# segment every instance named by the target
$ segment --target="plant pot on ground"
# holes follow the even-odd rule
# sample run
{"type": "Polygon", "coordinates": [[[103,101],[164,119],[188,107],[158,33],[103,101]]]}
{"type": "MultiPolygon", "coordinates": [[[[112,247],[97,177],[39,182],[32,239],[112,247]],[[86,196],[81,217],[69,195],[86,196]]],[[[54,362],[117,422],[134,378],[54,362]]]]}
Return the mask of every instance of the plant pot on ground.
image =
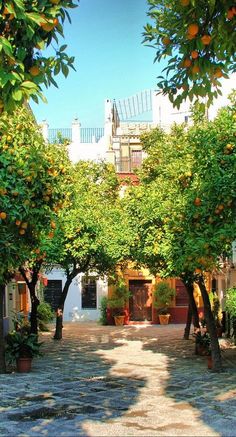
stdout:
{"type": "Polygon", "coordinates": [[[167,282],[161,281],[156,284],[154,291],[154,307],[157,308],[160,324],[165,324],[165,325],[169,323],[170,315],[168,308],[170,306],[174,296],[175,296],[175,289],[172,288],[167,282]]]}
{"type": "Polygon", "coordinates": [[[107,299],[107,305],[110,310],[111,310],[115,325],[123,325],[125,320],[125,309],[127,305],[128,300],[130,296],[130,293],[125,283],[122,279],[119,279],[114,283],[114,287],[113,292],[111,297],[107,299]]]}
{"type": "Polygon", "coordinates": [[[38,336],[29,332],[29,330],[27,330],[23,327],[17,330],[14,330],[7,334],[5,338],[6,342],[5,355],[6,353],[6,360],[9,364],[16,363],[17,368],[18,372],[27,372],[31,370],[31,364],[33,357],[40,355],[40,348],[42,344],[41,342],[38,342],[38,336]]]}
{"type": "Polygon", "coordinates": [[[211,354],[211,345],[210,336],[208,332],[203,332],[203,334],[200,330],[194,334],[195,338],[196,346],[196,353],[197,355],[206,356],[210,356],[211,354]]]}

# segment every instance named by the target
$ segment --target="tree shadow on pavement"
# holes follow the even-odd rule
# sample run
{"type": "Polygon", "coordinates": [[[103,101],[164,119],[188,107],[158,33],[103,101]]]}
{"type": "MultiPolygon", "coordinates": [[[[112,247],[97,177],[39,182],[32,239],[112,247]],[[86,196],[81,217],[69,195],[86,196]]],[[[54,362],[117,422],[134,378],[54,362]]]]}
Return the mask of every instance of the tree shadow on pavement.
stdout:
{"type": "MultiPolygon", "coordinates": [[[[160,341],[152,339],[146,339],[143,343],[143,349],[151,351],[155,354],[164,354],[167,358],[167,367],[168,377],[166,381],[165,394],[168,398],[174,400],[177,416],[179,411],[184,410],[188,411],[188,406],[196,413],[200,421],[212,429],[213,435],[228,436],[232,437],[236,435],[236,348],[232,348],[228,350],[222,350],[223,373],[215,373],[207,369],[207,357],[195,355],[194,350],[195,350],[193,338],[187,341],[180,338],[176,338],[172,341],[170,337],[165,340],[160,341]]],[[[202,436],[201,431],[196,429],[196,436],[202,436]]],[[[188,435],[187,426],[182,435],[188,435]]],[[[173,426],[172,432],[175,436],[175,430],[173,426]]]]}
{"type": "Polygon", "coordinates": [[[137,400],[140,390],[145,384],[145,379],[128,376],[116,376],[109,373],[113,364],[111,360],[103,359],[95,353],[98,347],[104,350],[121,347],[122,343],[117,344],[110,335],[103,334],[99,337],[93,331],[76,339],[69,336],[59,342],[44,334],[44,356],[34,361],[32,372],[28,374],[18,374],[4,375],[4,379],[0,380],[3,396],[0,401],[1,420],[0,429],[0,436],[11,435],[37,436],[41,435],[52,436],[56,435],[73,436],[86,435],[83,426],[84,421],[105,421],[118,418],[126,412],[137,400]]]}

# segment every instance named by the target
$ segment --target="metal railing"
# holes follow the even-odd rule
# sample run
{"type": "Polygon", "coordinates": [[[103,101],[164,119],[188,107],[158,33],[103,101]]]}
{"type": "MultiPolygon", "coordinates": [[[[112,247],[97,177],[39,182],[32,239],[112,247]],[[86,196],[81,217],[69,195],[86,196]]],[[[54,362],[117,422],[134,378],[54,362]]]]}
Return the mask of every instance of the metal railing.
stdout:
{"type": "Polygon", "coordinates": [[[48,129],[48,142],[53,144],[54,143],[59,143],[66,139],[72,141],[72,128],[56,128],[54,129],[48,129]]]}

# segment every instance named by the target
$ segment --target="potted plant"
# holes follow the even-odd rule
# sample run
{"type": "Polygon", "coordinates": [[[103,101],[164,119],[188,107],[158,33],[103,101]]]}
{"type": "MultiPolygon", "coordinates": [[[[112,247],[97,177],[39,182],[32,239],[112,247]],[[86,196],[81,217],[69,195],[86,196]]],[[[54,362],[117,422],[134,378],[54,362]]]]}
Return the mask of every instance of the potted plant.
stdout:
{"type": "Polygon", "coordinates": [[[170,314],[169,313],[168,308],[170,305],[174,296],[175,296],[175,289],[172,288],[167,282],[161,281],[156,284],[154,291],[154,307],[158,309],[158,312],[160,324],[165,325],[169,323],[170,314]]]}
{"type": "Polygon", "coordinates": [[[204,332],[202,333],[200,329],[199,331],[194,334],[195,338],[196,346],[196,352],[198,355],[209,356],[211,355],[211,345],[210,336],[208,332],[204,332]]]}
{"type": "Polygon", "coordinates": [[[40,348],[42,343],[38,342],[38,337],[36,334],[30,333],[28,326],[27,327],[21,326],[18,330],[14,330],[7,334],[5,338],[6,342],[5,355],[6,353],[6,360],[10,363],[16,362],[17,370],[19,372],[28,372],[31,370],[31,366],[33,357],[40,355],[40,348]]]}
{"type": "Polygon", "coordinates": [[[118,279],[115,284],[115,287],[113,292],[112,297],[107,299],[107,305],[112,311],[112,316],[114,317],[114,321],[116,326],[122,325],[124,324],[125,316],[125,307],[130,296],[130,293],[126,286],[125,282],[121,279],[118,279]]]}

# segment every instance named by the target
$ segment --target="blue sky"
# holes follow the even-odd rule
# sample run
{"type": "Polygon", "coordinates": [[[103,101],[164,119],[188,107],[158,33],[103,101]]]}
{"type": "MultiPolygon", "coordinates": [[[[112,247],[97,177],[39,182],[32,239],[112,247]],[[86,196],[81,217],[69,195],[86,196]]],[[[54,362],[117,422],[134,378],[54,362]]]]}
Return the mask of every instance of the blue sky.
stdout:
{"type": "Polygon", "coordinates": [[[104,122],[104,99],[109,98],[122,99],[145,89],[156,88],[156,78],[161,71],[157,64],[153,64],[155,50],[142,45],[142,37],[143,27],[148,21],[147,13],[148,7],[146,0],[80,0],[79,7],[71,11],[72,24],[67,23],[65,27],[65,42],[68,46],[67,52],[75,57],[75,63],[76,73],[72,69],[67,79],[62,76],[57,76],[58,88],[52,87],[44,91],[48,104],[41,103],[37,105],[32,102],[31,106],[38,122],[47,119],[50,128],[69,128],[74,117],[78,117],[83,127],[102,127],[104,122]]]}

